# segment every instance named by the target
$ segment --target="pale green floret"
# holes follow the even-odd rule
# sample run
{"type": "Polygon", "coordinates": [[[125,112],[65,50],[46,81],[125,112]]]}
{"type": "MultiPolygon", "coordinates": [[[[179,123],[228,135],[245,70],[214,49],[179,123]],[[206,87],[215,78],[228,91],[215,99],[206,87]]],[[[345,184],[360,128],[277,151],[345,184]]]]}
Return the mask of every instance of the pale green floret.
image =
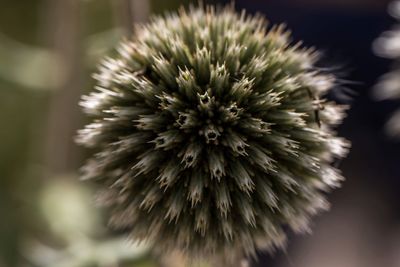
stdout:
{"type": "Polygon", "coordinates": [[[301,232],[307,230],[310,217],[327,207],[323,192],[340,185],[343,177],[330,163],[346,155],[349,144],[337,136],[331,128],[342,121],[344,108],[323,98],[336,82],[334,76],[320,73],[314,66],[319,56],[314,50],[291,44],[289,33],[282,26],[269,28],[263,17],[236,13],[230,8],[217,11],[212,8],[193,8],[189,10],[154,18],[149,24],[138,28],[134,38],[121,44],[115,59],[105,59],[95,77],[98,82],[95,91],[83,97],[82,105],[86,113],[94,117],[94,121],[79,132],[79,142],[97,151],[83,169],[85,179],[95,179],[103,188],[101,198],[111,209],[111,225],[127,230],[134,239],[148,241],[164,252],[178,249],[190,256],[208,257],[216,254],[230,256],[233,252],[251,256],[258,249],[271,250],[285,246],[285,227],[301,232]]]}

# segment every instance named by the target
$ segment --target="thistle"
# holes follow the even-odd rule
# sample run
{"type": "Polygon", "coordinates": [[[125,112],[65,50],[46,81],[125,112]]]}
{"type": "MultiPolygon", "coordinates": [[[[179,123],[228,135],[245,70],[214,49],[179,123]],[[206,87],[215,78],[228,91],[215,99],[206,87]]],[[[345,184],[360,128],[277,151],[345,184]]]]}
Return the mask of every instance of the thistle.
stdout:
{"type": "Polygon", "coordinates": [[[297,232],[307,231],[310,217],[328,207],[323,193],[339,185],[343,178],[331,164],[335,159],[342,158],[348,150],[348,142],[336,136],[332,128],[341,121],[345,107],[322,98],[335,85],[335,76],[320,72],[315,66],[319,54],[315,50],[302,48],[300,44],[291,45],[290,34],[282,25],[268,28],[264,17],[236,13],[230,8],[219,10],[209,7],[191,9],[155,18],[148,24],[137,28],[135,37],[122,43],[117,50],[117,56],[104,60],[95,76],[97,83],[95,91],[84,97],[81,106],[95,120],[79,132],[78,142],[97,151],[83,168],[83,178],[95,180],[103,189],[100,195],[101,202],[110,207],[112,226],[128,231],[132,238],[149,242],[163,252],[178,250],[189,256],[211,257],[216,255],[228,257],[233,253],[252,257],[258,249],[271,250],[285,246],[285,229],[290,228],[297,232]]]}
{"type": "MultiPolygon", "coordinates": [[[[400,54],[400,30],[398,26],[384,33],[375,41],[374,46],[376,54],[389,59],[399,60],[400,54]]],[[[397,63],[394,69],[390,72],[382,77],[376,87],[374,93],[377,99],[381,100],[392,99],[400,99],[400,70],[397,63]]],[[[386,126],[388,133],[394,136],[400,136],[400,111],[397,111],[388,122],[386,126]]],[[[400,19],[400,1],[395,1],[389,6],[390,14],[398,20],[400,19]]]]}

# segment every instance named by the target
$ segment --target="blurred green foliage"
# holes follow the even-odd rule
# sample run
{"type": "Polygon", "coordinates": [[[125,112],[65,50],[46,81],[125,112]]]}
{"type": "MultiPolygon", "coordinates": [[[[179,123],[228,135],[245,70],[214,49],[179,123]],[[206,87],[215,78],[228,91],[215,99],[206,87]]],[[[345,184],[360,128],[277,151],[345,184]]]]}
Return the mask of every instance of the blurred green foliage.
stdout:
{"type": "Polygon", "coordinates": [[[38,33],[43,7],[45,1],[41,0],[1,0],[0,17],[0,32],[18,41],[28,44],[34,45],[38,45],[42,44],[40,36],[38,33]]]}

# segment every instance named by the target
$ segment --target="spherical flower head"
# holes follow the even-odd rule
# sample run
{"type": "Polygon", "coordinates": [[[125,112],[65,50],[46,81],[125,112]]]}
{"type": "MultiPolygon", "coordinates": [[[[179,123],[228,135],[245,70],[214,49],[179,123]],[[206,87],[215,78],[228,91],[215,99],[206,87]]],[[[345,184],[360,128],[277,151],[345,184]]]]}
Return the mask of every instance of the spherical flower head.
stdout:
{"type": "Polygon", "coordinates": [[[96,90],[83,98],[82,105],[86,113],[94,117],[94,121],[79,132],[79,142],[97,151],[84,167],[84,178],[96,180],[103,189],[99,199],[111,209],[111,224],[115,227],[128,231],[134,239],[148,241],[162,251],[180,250],[190,256],[230,255],[234,252],[248,256],[253,255],[257,249],[273,250],[285,244],[285,229],[290,228],[297,232],[307,231],[311,216],[328,207],[323,194],[341,183],[342,175],[330,164],[347,153],[348,143],[336,135],[332,128],[342,120],[344,107],[324,99],[324,95],[335,85],[335,76],[320,72],[315,66],[319,54],[312,49],[302,48],[300,44],[291,45],[290,34],[281,26],[268,28],[264,17],[236,13],[230,8],[218,10],[211,8],[191,8],[190,10],[154,18],[149,24],[139,27],[134,37],[118,46],[116,57],[106,59],[95,76],[97,83],[96,90]]]}

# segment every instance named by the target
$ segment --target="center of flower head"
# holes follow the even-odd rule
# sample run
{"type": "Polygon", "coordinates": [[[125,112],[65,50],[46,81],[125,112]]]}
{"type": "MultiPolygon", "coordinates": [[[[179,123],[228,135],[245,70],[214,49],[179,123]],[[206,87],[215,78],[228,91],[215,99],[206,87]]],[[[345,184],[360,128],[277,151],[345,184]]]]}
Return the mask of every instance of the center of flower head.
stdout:
{"type": "Polygon", "coordinates": [[[217,97],[212,96],[211,88],[202,94],[197,94],[196,100],[190,103],[188,108],[184,111],[180,111],[175,124],[176,127],[185,133],[189,133],[193,136],[200,136],[199,140],[203,140],[207,144],[219,145],[223,139],[223,135],[224,131],[229,130],[236,124],[241,110],[237,107],[236,103],[230,103],[227,105],[221,102],[217,97]]]}
{"type": "Polygon", "coordinates": [[[197,109],[201,118],[200,119],[202,125],[198,131],[199,135],[204,136],[205,140],[207,144],[211,143],[218,144],[218,138],[221,134],[223,132],[223,128],[221,126],[221,122],[218,111],[219,102],[215,100],[215,97],[210,97],[207,91],[203,95],[198,94],[198,98],[199,102],[197,106],[197,109]]]}

